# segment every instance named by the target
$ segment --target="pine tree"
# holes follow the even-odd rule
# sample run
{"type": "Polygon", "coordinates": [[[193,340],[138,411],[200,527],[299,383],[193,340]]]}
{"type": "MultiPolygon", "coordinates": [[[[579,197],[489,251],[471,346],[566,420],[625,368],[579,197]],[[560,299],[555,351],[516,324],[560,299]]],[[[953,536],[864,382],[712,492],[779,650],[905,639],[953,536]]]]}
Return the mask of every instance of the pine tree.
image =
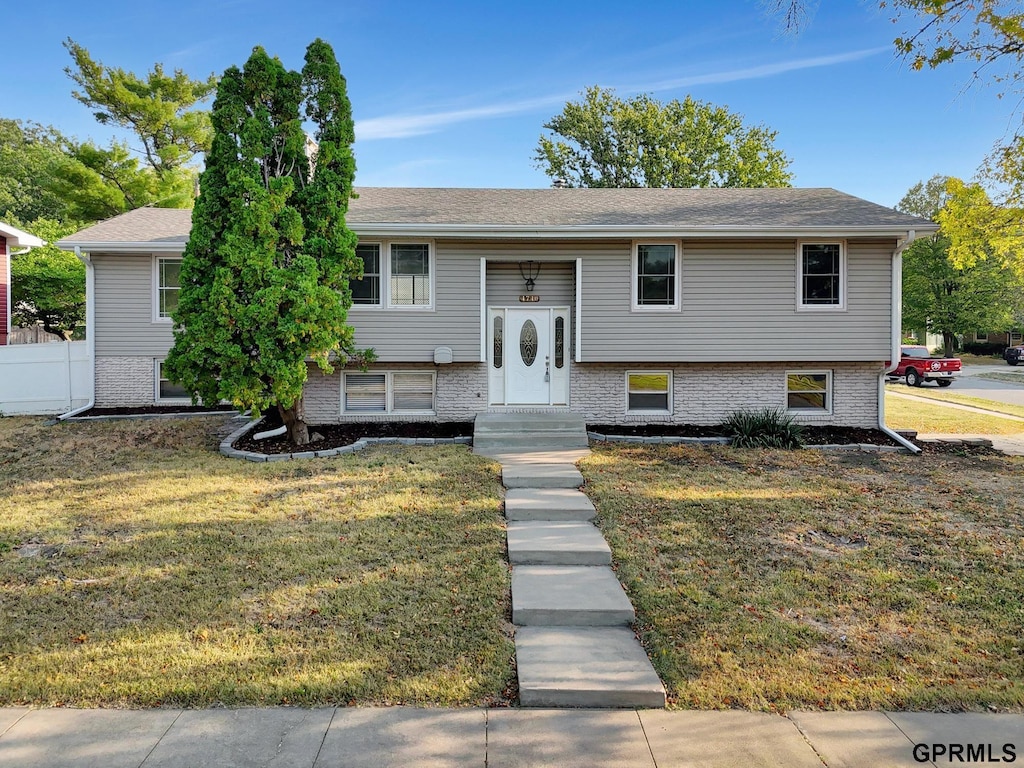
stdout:
{"type": "Polygon", "coordinates": [[[261,412],[276,406],[295,445],[309,443],[309,432],[303,416],[302,395],[310,358],[325,372],[332,371],[331,355],[372,359],[372,351],[356,352],[352,328],[345,323],[351,302],[349,280],[361,276],[362,263],[355,255],[356,236],[344,225],[356,167],[351,149],[354,133],[345,80],[330,45],[318,39],[308,47],[302,72],[290,71],[257,46],[242,70],[231,66],[220,80],[212,114],[214,134],[193,215],[193,226],[182,264],[179,306],[174,315],[175,342],[164,367],[168,374],[205,402],[230,401],[238,408],[261,412]],[[303,117],[315,126],[316,154],[309,157],[303,117]]]}

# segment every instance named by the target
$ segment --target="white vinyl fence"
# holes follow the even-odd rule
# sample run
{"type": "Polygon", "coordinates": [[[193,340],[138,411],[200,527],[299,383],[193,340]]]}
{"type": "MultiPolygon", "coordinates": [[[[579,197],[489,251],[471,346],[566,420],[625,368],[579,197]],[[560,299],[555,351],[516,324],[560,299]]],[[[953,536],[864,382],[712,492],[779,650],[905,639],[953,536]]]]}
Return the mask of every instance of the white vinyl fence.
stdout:
{"type": "Polygon", "coordinates": [[[92,396],[91,364],[86,340],[57,343],[23,344],[0,346],[0,413],[5,415],[58,414],[87,404],[92,396]]]}

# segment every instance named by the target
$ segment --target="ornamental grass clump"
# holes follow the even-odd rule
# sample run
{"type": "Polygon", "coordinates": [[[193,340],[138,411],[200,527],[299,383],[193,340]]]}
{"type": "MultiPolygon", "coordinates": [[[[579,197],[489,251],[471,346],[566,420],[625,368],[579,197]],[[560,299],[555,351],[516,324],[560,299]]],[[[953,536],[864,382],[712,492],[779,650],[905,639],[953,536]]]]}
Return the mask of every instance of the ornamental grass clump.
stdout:
{"type": "Polygon", "coordinates": [[[794,418],[781,409],[764,408],[756,411],[744,410],[732,412],[720,426],[724,435],[732,438],[735,447],[799,448],[804,445],[802,426],[794,422],[794,418]]]}

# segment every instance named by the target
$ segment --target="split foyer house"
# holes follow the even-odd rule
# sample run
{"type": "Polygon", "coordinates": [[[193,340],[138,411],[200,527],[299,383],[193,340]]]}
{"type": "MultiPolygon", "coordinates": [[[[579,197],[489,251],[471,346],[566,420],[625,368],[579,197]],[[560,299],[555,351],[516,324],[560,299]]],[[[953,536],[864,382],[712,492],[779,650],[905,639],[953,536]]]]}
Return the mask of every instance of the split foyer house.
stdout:
{"type": "MultiPolygon", "coordinates": [[[[359,347],[373,347],[379,360],[367,372],[340,366],[329,376],[311,365],[305,396],[306,418],[312,424],[372,419],[464,421],[490,410],[548,409],[578,412],[589,423],[651,422],[713,424],[740,408],[786,408],[803,423],[874,427],[880,423],[882,374],[900,339],[900,253],[914,238],[937,230],[932,223],[829,189],[486,189],[360,188],[346,222],[358,235],[365,276],[354,284],[350,317],[359,347]]],[[[96,406],[119,406],[186,402],[185,393],[162,375],[161,362],[172,344],[172,313],[176,305],[181,257],[190,229],[190,211],[143,208],[102,222],[60,242],[61,247],[76,251],[88,265],[89,332],[94,349],[96,406]]]]}

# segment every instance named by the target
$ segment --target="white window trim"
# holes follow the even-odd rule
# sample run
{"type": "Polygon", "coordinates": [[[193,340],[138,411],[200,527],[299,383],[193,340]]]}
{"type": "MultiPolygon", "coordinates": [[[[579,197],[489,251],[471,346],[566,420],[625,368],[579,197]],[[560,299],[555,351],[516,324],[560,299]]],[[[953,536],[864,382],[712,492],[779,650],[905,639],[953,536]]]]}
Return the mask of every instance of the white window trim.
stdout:
{"type": "Polygon", "coordinates": [[[161,369],[164,359],[158,358],[154,358],[154,402],[158,404],[164,403],[171,404],[186,404],[191,405],[192,401],[190,397],[179,398],[177,397],[161,397],[160,391],[161,373],[161,369]]]}
{"type": "Polygon", "coordinates": [[[796,254],[796,310],[800,312],[837,312],[846,311],[847,305],[847,289],[848,281],[847,258],[847,241],[843,239],[806,239],[797,241],[796,254]],[[805,304],[803,292],[803,246],[815,244],[838,244],[840,248],[839,287],[839,303],[830,305],[812,304],[805,304]]]}
{"type": "Polygon", "coordinates": [[[815,416],[832,415],[834,408],[834,380],[833,371],[828,369],[813,369],[785,370],[783,401],[783,406],[789,415],[811,415],[815,416]],[[790,408],[788,401],[789,390],[788,381],[790,375],[826,375],[826,399],[827,407],[823,409],[809,408],[790,408]]]}
{"type": "Polygon", "coordinates": [[[390,370],[373,369],[366,371],[342,371],[340,412],[347,415],[371,417],[389,415],[436,415],[437,399],[436,372],[425,370],[404,370],[400,369],[390,370]],[[346,410],[346,383],[348,375],[385,375],[385,411],[346,410]],[[428,410],[395,410],[394,405],[394,394],[393,377],[397,374],[407,374],[430,375],[433,394],[434,409],[428,410]]]}
{"type": "Polygon", "coordinates": [[[386,299],[385,286],[384,263],[385,259],[389,260],[389,255],[386,242],[379,240],[360,240],[357,245],[362,246],[376,245],[379,249],[379,253],[378,276],[380,281],[379,290],[379,301],[373,304],[365,303],[352,303],[349,311],[354,311],[369,310],[374,311],[382,309],[385,305],[386,299]]]}
{"type": "Polygon", "coordinates": [[[360,240],[358,245],[378,245],[380,249],[380,302],[376,304],[352,304],[348,312],[371,311],[434,312],[436,304],[436,255],[435,240],[427,238],[402,238],[398,239],[378,239],[360,240]],[[431,303],[418,305],[395,305],[391,303],[391,244],[411,244],[428,246],[430,290],[431,303]]]}
{"type": "Polygon", "coordinates": [[[987,343],[989,340],[989,334],[985,332],[984,337],[976,331],[974,333],[974,342],[979,343],[987,343]]]}
{"type": "Polygon", "coordinates": [[[160,261],[182,261],[183,256],[179,255],[153,254],[152,259],[152,293],[151,297],[152,305],[152,322],[162,324],[172,324],[174,320],[170,317],[162,317],[160,314],[160,261]]]}
{"type": "Polygon", "coordinates": [[[664,369],[662,370],[626,370],[624,379],[625,385],[624,391],[625,399],[625,412],[628,414],[670,414],[674,413],[674,405],[673,394],[674,390],[673,377],[673,371],[664,369]],[[629,379],[631,375],[667,375],[667,409],[631,409],[629,401],[630,390],[629,387],[629,379]]]}
{"type": "Polygon", "coordinates": [[[679,312],[681,308],[681,292],[682,242],[678,240],[639,240],[633,242],[631,248],[631,308],[633,312],[679,312]],[[638,285],[638,279],[639,247],[649,245],[672,245],[675,250],[674,277],[674,288],[675,302],[670,305],[651,305],[639,304],[638,285]]]}

